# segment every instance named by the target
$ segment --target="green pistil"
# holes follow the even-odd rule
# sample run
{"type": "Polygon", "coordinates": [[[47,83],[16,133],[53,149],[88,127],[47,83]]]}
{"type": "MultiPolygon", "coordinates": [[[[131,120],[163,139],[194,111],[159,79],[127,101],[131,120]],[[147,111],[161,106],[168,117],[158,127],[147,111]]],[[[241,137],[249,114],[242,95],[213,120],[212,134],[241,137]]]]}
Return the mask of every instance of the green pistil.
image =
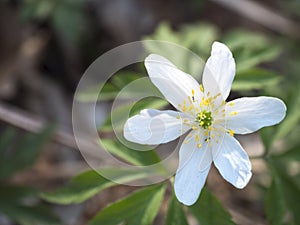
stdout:
{"type": "Polygon", "coordinates": [[[197,114],[196,117],[195,122],[197,122],[199,126],[204,127],[202,128],[206,129],[212,125],[213,117],[212,119],[211,112],[206,112],[208,111],[204,110],[203,111],[197,114]]]}

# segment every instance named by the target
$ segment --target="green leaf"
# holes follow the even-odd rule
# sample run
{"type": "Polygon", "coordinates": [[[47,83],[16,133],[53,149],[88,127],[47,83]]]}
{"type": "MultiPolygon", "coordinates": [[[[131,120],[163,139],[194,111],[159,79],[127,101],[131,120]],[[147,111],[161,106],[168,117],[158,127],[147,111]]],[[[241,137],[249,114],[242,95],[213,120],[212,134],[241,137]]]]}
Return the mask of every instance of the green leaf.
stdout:
{"type": "Polygon", "coordinates": [[[279,124],[277,128],[277,132],[275,135],[275,139],[283,138],[291,133],[293,129],[297,126],[300,119],[300,115],[299,111],[300,105],[300,90],[298,85],[297,89],[294,90],[290,99],[287,104],[287,114],[285,119],[279,124]]]}
{"type": "Polygon", "coordinates": [[[41,193],[41,197],[46,200],[54,203],[63,204],[80,203],[90,198],[105,189],[116,185],[123,182],[128,182],[146,177],[148,174],[142,171],[137,170],[133,170],[118,168],[105,169],[99,170],[99,173],[93,170],[87,171],[80,174],[76,176],[65,186],[53,191],[41,193]],[[99,174],[103,174],[112,179],[108,179],[99,174]]]}
{"type": "Polygon", "coordinates": [[[251,69],[241,72],[236,76],[232,86],[232,90],[239,91],[246,91],[256,89],[263,89],[263,88],[272,86],[277,84],[282,80],[280,76],[277,74],[263,69],[253,68],[255,69],[251,69]]]}
{"type": "Polygon", "coordinates": [[[270,41],[267,37],[260,33],[257,33],[245,30],[238,29],[230,32],[225,35],[222,40],[225,44],[226,43],[233,53],[237,66],[236,70],[238,75],[241,71],[245,71],[254,67],[261,63],[271,61],[275,59],[279,55],[280,51],[280,47],[270,41]]]}
{"type": "MultiPolygon", "coordinates": [[[[112,78],[108,81],[92,87],[90,87],[77,93],[75,97],[78,101],[87,102],[93,102],[99,100],[103,101],[108,100],[113,100],[124,87],[134,81],[144,77],[139,74],[135,73],[136,72],[121,71],[112,76],[112,78]]],[[[125,99],[129,99],[137,96],[135,96],[139,90],[128,90],[120,96],[118,96],[118,98],[125,99]]],[[[148,89],[152,87],[154,87],[152,83],[149,84],[145,79],[143,81],[147,87],[148,89]]]]}
{"type": "Polygon", "coordinates": [[[76,99],[77,100],[83,102],[94,102],[100,100],[104,101],[106,100],[110,100],[114,99],[117,95],[119,91],[119,89],[109,82],[108,81],[105,85],[101,84],[96,86],[90,87],[77,93],[75,97],[76,99]],[[100,89],[101,87],[101,91],[99,94],[100,89]]]}
{"type": "Polygon", "coordinates": [[[157,154],[152,150],[143,150],[150,147],[138,145],[145,148],[141,151],[139,151],[132,149],[131,149],[125,146],[117,140],[107,139],[101,139],[101,143],[103,147],[109,151],[109,152],[114,154],[119,157],[128,162],[138,166],[145,165],[151,165],[159,162],[160,160],[157,154]]]}
{"type": "Polygon", "coordinates": [[[38,192],[34,189],[28,187],[12,186],[0,186],[0,212],[4,214],[11,219],[18,222],[19,224],[26,225],[50,225],[59,224],[59,220],[54,216],[48,208],[42,205],[25,205],[26,199],[35,199],[38,192]]]}
{"type": "Polygon", "coordinates": [[[165,190],[165,185],[155,185],[135,192],[120,200],[111,204],[98,213],[89,223],[91,225],[97,225],[101,224],[110,225],[117,225],[124,221],[126,225],[127,224],[134,225],[150,225],[153,221],[157,214],[161,204],[165,190]]]}
{"type": "Polygon", "coordinates": [[[232,221],[232,218],[228,211],[227,211],[213,194],[205,188],[202,191],[199,199],[194,205],[189,207],[190,211],[201,224],[202,225],[214,225],[218,224],[227,225],[232,225],[236,224],[232,221]]]}
{"type": "Polygon", "coordinates": [[[186,218],[185,213],[183,210],[183,205],[179,203],[174,194],[174,192],[169,203],[167,215],[165,225],[188,225],[187,219],[186,218]]]}
{"type": "Polygon", "coordinates": [[[264,146],[265,150],[264,154],[267,155],[268,155],[268,154],[271,149],[271,148],[273,141],[275,129],[274,127],[266,127],[262,128],[259,132],[260,136],[264,146]]]}
{"type": "MultiPolygon", "coordinates": [[[[16,135],[16,130],[14,128],[10,127],[6,129],[1,136],[0,141],[0,156],[1,154],[0,160],[0,164],[4,163],[3,161],[7,153],[8,146],[10,146],[11,142],[13,142],[14,139],[16,135]]],[[[0,173],[1,175],[1,171],[0,173]]],[[[0,166],[1,168],[1,165],[0,166]]]]}
{"type": "Polygon", "coordinates": [[[267,191],[266,201],[265,206],[266,214],[269,222],[273,225],[281,225],[284,223],[282,223],[286,207],[284,199],[284,195],[281,181],[278,176],[274,172],[271,185],[267,191]]]}
{"type": "MultiPolygon", "coordinates": [[[[297,184],[296,177],[293,177],[287,174],[287,171],[286,164],[278,158],[273,158],[273,157],[269,160],[269,164],[272,169],[273,167],[274,174],[277,176],[279,185],[280,185],[282,196],[277,197],[279,202],[283,199],[285,201],[284,204],[287,208],[290,213],[291,213],[291,217],[289,219],[290,224],[300,224],[300,213],[299,215],[300,207],[299,203],[300,201],[300,186],[297,184]],[[293,221],[294,223],[291,222],[293,221]]],[[[279,207],[284,207],[282,206],[276,206],[279,207]]]]}
{"type": "Polygon", "coordinates": [[[32,206],[16,205],[12,205],[8,203],[4,204],[6,205],[0,203],[0,211],[2,212],[10,218],[15,221],[22,225],[56,225],[61,224],[59,220],[52,214],[48,207],[42,206],[32,206]]]}
{"type": "Polygon", "coordinates": [[[30,166],[34,163],[38,156],[42,148],[45,143],[51,136],[54,130],[54,126],[49,126],[42,131],[38,134],[34,134],[28,133],[23,138],[17,137],[16,133],[12,130],[7,131],[3,136],[3,140],[1,140],[0,147],[1,147],[0,152],[0,179],[4,179],[19,171],[24,169],[30,166]],[[18,138],[17,142],[14,140],[18,138]]]}
{"type": "Polygon", "coordinates": [[[284,152],[279,154],[273,155],[271,156],[274,158],[278,158],[276,159],[291,161],[299,161],[300,163],[300,146],[295,146],[295,147],[284,152]]]}
{"type": "Polygon", "coordinates": [[[159,109],[164,107],[169,104],[166,100],[155,98],[145,98],[147,99],[143,99],[135,104],[136,105],[130,104],[125,104],[115,108],[112,112],[110,116],[106,119],[104,123],[99,129],[99,131],[105,132],[109,132],[113,130],[116,132],[117,131],[122,131],[124,127],[124,125],[127,119],[131,116],[137,114],[142,110],[151,108],[155,109],[159,109]],[[112,122],[113,124],[113,129],[112,126],[112,122]]]}

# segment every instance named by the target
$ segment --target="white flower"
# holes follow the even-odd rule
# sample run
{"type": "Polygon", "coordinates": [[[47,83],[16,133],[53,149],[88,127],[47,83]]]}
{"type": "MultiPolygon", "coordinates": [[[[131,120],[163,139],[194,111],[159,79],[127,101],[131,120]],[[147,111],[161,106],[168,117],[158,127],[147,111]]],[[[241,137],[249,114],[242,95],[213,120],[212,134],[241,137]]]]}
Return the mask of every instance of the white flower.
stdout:
{"type": "Polygon", "coordinates": [[[228,97],[235,73],[235,62],[228,47],[221,43],[214,42],[212,48],[211,55],[204,68],[201,85],[191,76],[177,69],[170,61],[159,55],[151,54],[145,60],[145,65],[151,80],[164,96],[178,111],[167,110],[163,111],[152,109],[146,109],[127,120],[124,129],[124,135],[127,140],[138,143],[154,145],[172,141],[188,131],[179,152],[179,166],[176,173],[174,185],[176,195],[179,201],[190,206],[196,202],[203,187],[213,161],[223,178],[239,189],[245,187],[252,175],[251,170],[251,164],[247,154],[239,143],[234,137],[234,134],[246,134],[254,132],[263,127],[277,124],[285,117],[286,105],[279,99],[271,97],[250,97],[240,98],[229,102],[225,101],[228,97]]]}

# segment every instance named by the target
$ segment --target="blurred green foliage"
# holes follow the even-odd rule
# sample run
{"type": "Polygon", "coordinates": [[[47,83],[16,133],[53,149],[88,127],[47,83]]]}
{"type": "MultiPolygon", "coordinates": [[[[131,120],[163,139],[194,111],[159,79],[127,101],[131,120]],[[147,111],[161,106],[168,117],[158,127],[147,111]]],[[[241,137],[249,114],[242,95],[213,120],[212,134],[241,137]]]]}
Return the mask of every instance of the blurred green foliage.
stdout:
{"type": "Polygon", "coordinates": [[[22,225],[49,225],[60,224],[58,219],[52,214],[49,207],[48,207],[39,200],[39,191],[34,188],[10,184],[9,179],[15,174],[31,166],[36,160],[43,146],[53,133],[53,127],[51,126],[42,131],[38,134],[32,134],[23,132],[21,133],[13,128],[8,128],[2,132],[0,139],[0,212],[6,216],[22,225]]]}
{"type": "MultiPolygon", "coordinates": [[[[265,216],[271,225],[293,225],[300,224],[300,141],[299,137],[300,129],[299,123],[300,91],[299,73],[300,47],[297,41],[286,38],[272,38],[260,33],[242,29],[235,29],[222,33],[219,28],[209,23],[198,23],[184,25],[175,30],[166,22],[161,22],[153,34],[146,36],[143,40],[156,40],[172,42],[191,50],[205,61],[209,56],[212,43],[217,40],[225,43],[232,50],[237,66],[237,73],[232,87],[233,96],[244,95],[268,95],[277,96],[284,100],[288,109],[286,119],[279,125],[260,130],[265,152],[259,157],[268,167],[270,182],[261,189],[265,208],[265,216]]],[[[87,200],[104,190],[118,184],[99,174],[109,174],[118,182],[129,182],[152,176],[146,172],[127,170],[123,168],[108,168],[102,171],[86,171],[72,178],[68,184],[51,192],[42,192],[30,187],[16,186],[9,183],[9,178],[32,165],[36,160],[43,145],[52,133],[52,128],[46,129],[37,135],[27,134],[20,135],[17,130],[9,128],[1,134],[0,143],[0,212],[19,224],[28,225],[59,224],[58,220],[40,200],[40,198],[52,203],[63,204],[78,204],[87,200]]],[[[88,22],[85,10],[85,0],[20,0],[21,18],[25,21],[41,23],[46,22],[67,43],[77,45],[88,22]]],[[[167,188],[166,183],[143,188],[105,207],[91,220],[89,224],[117,224],[122,223],[130,225],[139,224],[152,224],[159,211],[167,188]]],[[[186,207],[179,203],[173,192],[170,196],[165,224],[188,225],[188,217],[193,216],[201,225],[235,224],[229,213],[209,190],[205,188],[196,204],[190,207],[186,207]]],[[[98,84],[81,92],[76,96],[77,100],[84,102],[95,101],[113,101],[123,88],[134,81],[147,76],[141,65],[135,72],[127,70],[118,72],[106,83],[98,84]],[[98,89],[104,86],[100,94],[98,89]]],[[[167,107],[168,103],[164,100],[157,98],[146,98],[135,104],[124,104],[117,107],[99,128],[99,132],[111,135],[114,132],[122,132],[127,113],[133,115],[146,108],[154,108],[159,109],[167,107]]],[[[150,146],[138,146],[149,151],[136,151],[121,144],[117,138],[110,136],[98,143],[120,159],[135,166],[148,165],[159,162],[160,158],[150,146]]],[[[156,53],[164,56],[200,81],[204,63],[199,65],[185,55],[179,55],[171,46],[162,47],[148,41],[144,47],[149,53],[156,53]]],[[[298,0],[276,1],[287,12],[296,17],[300,15],[298,0]]],[[[141,89],[132,89],[124,91],[120,97],[124,100],[139,96],[144,90],[142,86],[141,89]]],[[[193,5],[199,10],[205,2],[192,0],[188,3],[193,5]]],[[[158,90],[149,82],[150,91],[158,90]]]]}
{"type": "Polygon", "coordinates": [[[79,44],[78,42],[81,36],[82,31],[87,24],[87,18],[84,13],[85,0],[51,0],[53,1],[45,0],[22,0],[21,3],[21,18],[26,21],[49,22],[50,24],[57,33],[68,42],[75,44],[79,44]]]}

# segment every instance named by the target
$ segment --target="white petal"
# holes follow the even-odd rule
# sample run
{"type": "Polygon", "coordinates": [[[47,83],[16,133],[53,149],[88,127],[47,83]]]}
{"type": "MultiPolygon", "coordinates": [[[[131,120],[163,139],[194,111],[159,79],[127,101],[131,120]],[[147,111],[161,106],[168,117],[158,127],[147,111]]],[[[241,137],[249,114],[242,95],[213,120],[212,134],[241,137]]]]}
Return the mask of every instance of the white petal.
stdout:
{"type": "Polygon", "coordinates": [[[124,129],[124,137],[128,140],[136,143],[154,145],[168,142],[173,140],[177,138],[191,128],[183,124],[183,120],[187,117],[182,113],[178,112],[169,110],[162,111],[153,109],[145,109],[140,112],[140,114],[134,116],[128,119],[125,124],[124,129]]]}
{"type": "Polygon", "coordinates": [[[238,188],[244,188],[247,184],[252,176],[251,169],[251,163],[246,152],[244,151],[242,147],[236,139],[228,134],[226,134],[221,146],[219,147],[221,148],[217,156],[214,160],[214,164],[219,171],[223,178],[229,182],[233,185],[238,188]]]}
{"type": "Polygon", "coordinates": [[[206,141],[205,143],[205,138],[204,131],[199,133],[199,131],[197,130],[192,130],[186,137],[181,146],[179,152],[179,162],[178,171],[182,169],[191,159],[194,153],[194,151],[199,151],[201,155],[199,155],[200,158],[198,162],[199,166],[196,168],[202,171],[206,170],[211,164],[212,160],[212,153],[206,141]],[[200,140],[198,141],[200,142],[196,142],[196,135],[199,135],[200,140]],[[201,147],[198,147],[198,144],[201,144],[201,147]]]}
{"type": "Polygon", "coordinates": [[[283,101],[277,98],[271,97],[265,97],[248,97],[240,98],[230,102],[226,106],[226,128],[233,130],[236,134],[244,134],[251,133],[263,127],[268,126],[274,125],[280,122],[285,117],[286,111],[286,107],[283,101]]]}
{"type": "Polygon", "coordinates": [[[154,84],[172,105],[179,110],[182,110],[178,107],[178,103],[182,105],[185,100],[189,104],[188,97],[192,95],[192,90],[194,90],[195,95],[197,99],[201,99],[202,95],[200,91],[198,82],[190,75],[185,73],[180,70],[174,65],[169,61],[163,57],[155,54],[150,54],[145,60],[145,66],[148,72],[149,76],[151,80],[154,84]]]}
{"type": "Polygon", "coordinates": [[[182,164],[178,169],[176,173],[175,178],[174,187],[175,193],[179,201],[186,205],[190,205],[194,204],[197,200],[204,185],[206,180],[206,178],[210,169],[211,162],[211,156],[208,162],[205,162],[207,166],[206,166],[204,170],[200,170],[200,165],[203,161],[204,157],[204,152],[205,148],[197,148],[197,144],[193,139],[187,144],[182,144],[181,149],[181,157],[184,151],[188,155],[183,157],[188,157],[188,160],[184,162],[180,158],[182,164]]]}
{"type": "Polygon", "coordinates": [[[231,52],[227,46],[219,42],[213,42],[212,48],[211,55],[207,61],[204,69],[202,81],[203,83],[204,89],[209,90],[214,96],[220,92],[224,100],[226,100],[229,94],[234,76],[236,67],[234,59],[231,52]]]}

